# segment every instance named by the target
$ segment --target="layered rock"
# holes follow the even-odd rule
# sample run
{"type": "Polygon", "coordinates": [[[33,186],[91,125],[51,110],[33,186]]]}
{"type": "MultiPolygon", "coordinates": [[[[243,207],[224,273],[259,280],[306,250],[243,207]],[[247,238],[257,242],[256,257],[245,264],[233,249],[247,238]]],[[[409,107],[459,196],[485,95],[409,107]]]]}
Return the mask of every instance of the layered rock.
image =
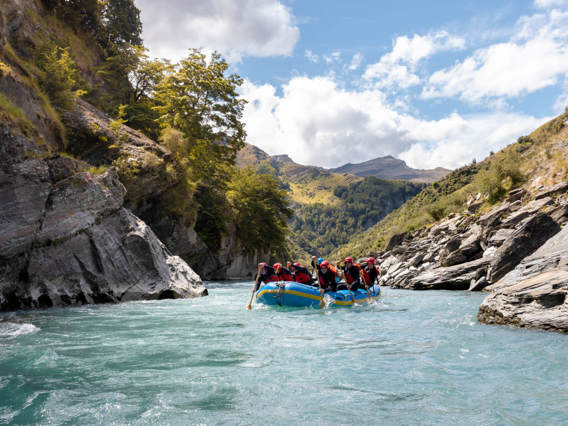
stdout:
{"type": "Polygon", "coordinates": [[[76,160],[50,153],[24,136],[0,124],[0,203],[3,207],[0,213],[0,310],[133,300],[199,296],[207,293],[198,275],[180,258],[171,254],[147,225],[123,206],[126,191],[113,168],[99,175],[81,171],[84,166],[76,160]]]}
{"type": "Polygon", "coordinates": [[[479,310],[478,317],[481,322],[492,324],[510,324],[525,327],[533,327],[568,332],[568,304],[566,298],[568,291],[568,226],[564,228],[531,255],[522,260],[516,268],[511,271],[496,283],[486,289],[492,292],[483,302],[479,310]]]}
{"type": "MultiPolygon", "coordinates": [[[[418,290],[441,289],[480,291],[484,290],[493,292],[483,303],[479,312],[479,320],[488,323],[513,324],[525,327],[534,327],[564,331],[568,322],[568,309],[565,300],[568,283],[568,227],[561,228],[568,222],[568,184],[558,184],[552,187],[544,187],[532,196],[524,187],[513,190],[504,202],[482,215],[473,215],[470,208],[461,215],[454,214],[428,229],[393,236],[388,244],[386,252],[378,254],[382,274],[380,284],[393,287],[418,290]]],[[[479,201],[473,199],[470,206],[479,201]]]]}
{"type": "Polygon", "coordinates": [[[269,255],[265,253],[247,254],[236,237],[236,230],[229,223],[227,231],[222,237],[219,249],[214,251],[210,250],[195,230],[195,215],[190,219],[171,212],[170,205],[172,203],[170,191],[177,185],[182,174],[168,149],[158,144],[141,133],[119,123],[84,101],[78,101],[75,110],[64,115],[64,122],[68,131],[68,150],[84,161],[99,166],[117,165],[120,181],[125,185],[127,192],[124,205],[146,222],[171,252],[183,258],[203,279],[230,279],[249,278],[261,258],[266,259],[269,255]]]}

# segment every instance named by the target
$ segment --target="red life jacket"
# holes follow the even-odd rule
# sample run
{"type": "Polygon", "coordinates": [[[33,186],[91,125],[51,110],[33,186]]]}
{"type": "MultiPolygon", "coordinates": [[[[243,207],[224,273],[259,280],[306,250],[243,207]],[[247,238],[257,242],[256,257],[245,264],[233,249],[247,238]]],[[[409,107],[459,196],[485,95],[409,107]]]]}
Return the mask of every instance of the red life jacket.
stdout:
{"type": "Polygon", "coordinates": [[[312,283],[312,278],[308,271],[305,267],[301,266],[296,266],[295,269],[296,270],[295,275],[295,281],[299,283],[308,284],[312,283]]]}
{"type": "Polygon", "coordinates": [[[292,275],[289,270],[283,267],[282,267],[278,273],[278,277],[280,281],[294,281],[294,279],[292,275]]]}
{"type": "Polygon", "coordinates": [[[350,285],[355,282],[359,280],[359,269],[354,265],[353,264],[350,268],[346,268],[345,265],[343,269],[345,281],[350,285]]]}
{"type": "Polygon", "coordinates": [[[361,273],[365,284],[369,286],[374,284],[377,277],[380,275],[379,271],[375,266],[367,265],[366,267],[361,269],[361,273]]]}
{"type": "Polygon", "coordinates": [[[334,292],[337,286],[336,279],[338,276],[336,269],[331,264],[325,274],[323,274],[320,268],[319,273],[319,278],[320,284],[323,289],[327,289],[329,286],[334,292]]]}

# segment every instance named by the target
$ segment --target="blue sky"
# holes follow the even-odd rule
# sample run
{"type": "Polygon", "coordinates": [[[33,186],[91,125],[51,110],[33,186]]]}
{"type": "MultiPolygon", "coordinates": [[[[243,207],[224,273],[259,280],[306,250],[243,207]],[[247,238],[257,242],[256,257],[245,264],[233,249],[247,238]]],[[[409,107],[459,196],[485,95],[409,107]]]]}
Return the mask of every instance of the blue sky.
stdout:
{"type": "Polygon", "coordinates": [[[502,148],[564,110],[568,97],[568,0],[478,0],[446,1],[400,0],[396,1],[282,0],[173,0],[166,3],[149,0],[136,0],[142,13],[145,43],[153,56],[179,60],[192,47],[221,51],[231,64],[231,69],[246,79],[240,93],[249,101],[244,116],[249,141],[271,154],[288,153],[296,162],[331,167],[387,155],[397,156],[415,168],[458,167],[502,148]]]}

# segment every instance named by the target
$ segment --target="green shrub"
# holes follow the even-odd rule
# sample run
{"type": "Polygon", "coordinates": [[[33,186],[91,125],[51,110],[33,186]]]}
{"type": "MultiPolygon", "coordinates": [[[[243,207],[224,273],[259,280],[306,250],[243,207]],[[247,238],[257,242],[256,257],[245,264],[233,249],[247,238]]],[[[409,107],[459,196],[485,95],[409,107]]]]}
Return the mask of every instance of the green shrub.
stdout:
{"type": "Polygon", "coordinates": [[[47,95],[53,104],[61,109],[66,110],[72,109],[76,98],[86,93],[86,92],[80,89],[80,77],[78,67],[71,57],[69,52],[69,48],[63,48],[52,42],[48,42],[38,48],[36,62],[40,71],[39,80],[39,84],[41,88],[47,95]]]}

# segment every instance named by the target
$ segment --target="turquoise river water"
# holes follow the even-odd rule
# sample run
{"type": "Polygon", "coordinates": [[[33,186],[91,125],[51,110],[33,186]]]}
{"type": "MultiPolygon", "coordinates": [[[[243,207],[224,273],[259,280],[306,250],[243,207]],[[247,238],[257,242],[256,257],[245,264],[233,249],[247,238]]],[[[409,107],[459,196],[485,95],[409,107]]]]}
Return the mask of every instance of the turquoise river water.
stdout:
{"type": "Polygon", "coordinates": [[[320,310],[254,307],[253,311],[246,310],[252,282],[208,283],[210,296],[198,299],[154,301],[11,313],[0,315],[0,423],[31,424],[412,424],[568,424],[568,335],[483,325],[476,322],[477,308],[485,295],[446,291],[418,292],[384,289],[382,299],[373,305],[320,310]]]}

